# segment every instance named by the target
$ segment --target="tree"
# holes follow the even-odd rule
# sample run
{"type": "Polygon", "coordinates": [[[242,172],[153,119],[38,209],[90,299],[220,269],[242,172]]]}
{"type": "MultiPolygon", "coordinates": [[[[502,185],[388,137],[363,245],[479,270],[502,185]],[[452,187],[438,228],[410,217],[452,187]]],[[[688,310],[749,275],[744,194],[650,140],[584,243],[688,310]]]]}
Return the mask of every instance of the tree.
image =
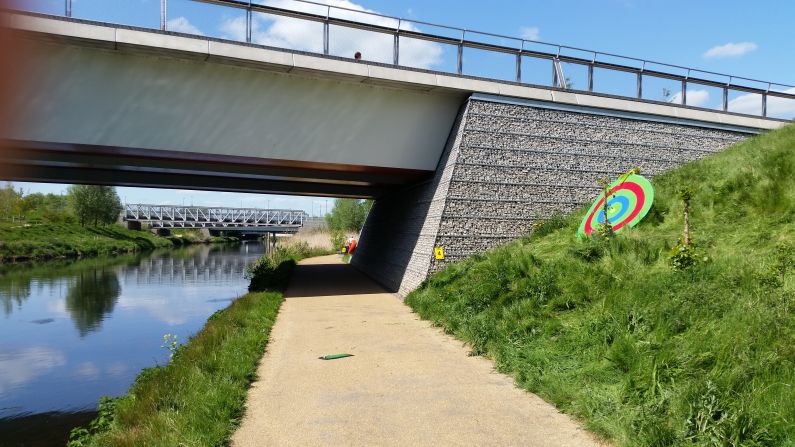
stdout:
{"type": "Polygon", "coordinates": [[[111,269],[101,268],[82,272],[77,276],[75,282],[68,288],[65,299],[66,309],[70,314],[79,332],[81,338],[98,328],[106,315],[111,314],[121,293],[121,287],[116,273],[111,269]]]}
{"type": "Polygon", "coordinates": [[[330,213],[325,217],[329,230],[333,232],[359,232],[363,226],[366,217],[372,204],[371,200],[345,199],[336,199],[333,207],[330,213]]]}
{"type": "Polygon", "coordinates": [[[22,211],[22,193],[15,190],[11,183],[7,183],[4,187],[0,189],[0,212],[4,218],[13,217],[19,215],[22,211]]]}
{"type": "Polygon", "coordinates": [[[86,185],[71,185],[68,190],[68,198],[75,215],[78,219],[81,225],[92,224],[96,226],[99,224],[109,224],[115,222],[122,208],[120,199],[116,193],[115,188],[106,186],[86,185]]]}

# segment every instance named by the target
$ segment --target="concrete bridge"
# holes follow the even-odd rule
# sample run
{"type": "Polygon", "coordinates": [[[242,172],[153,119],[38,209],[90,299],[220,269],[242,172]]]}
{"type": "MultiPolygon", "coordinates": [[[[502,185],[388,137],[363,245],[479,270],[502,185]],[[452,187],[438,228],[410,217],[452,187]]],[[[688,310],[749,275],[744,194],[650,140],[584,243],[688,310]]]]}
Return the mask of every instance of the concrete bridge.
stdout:
{"type": "Polygon", "coordinates": [[[375,198],[353,264],[389,288],[404,294],[445,264],[531,231],[533,223],[552,214],[572,211],[597,194],[596,177],[617,175],[636,165],[651,176],[718,151],[750,135],[779,127],[790,121],[772,116],[781,104],[795,104],[794,87],[732,77],[691,70],[677,74],[674,66],[636,60],[634,66],[601,61],[595,51],[591,59],[568,56],[563,45],[546,52],[525,48],[532,43],[518,39],[515,46],[496,45],[476,36],[494,36],[465,30],[458,38],[423,33],[395,19],[395,27],[371,21],[352,21],[341,14],[318,14],[235,1],[211,2],[245,10],[250,40],[252,12],[268,13],[319,24],[325,45],[319,53],[275,48],[250,43],[28,13],[13,13],[9,22],[26,40],[28,74],[12,100],[18,118],[4,138],[0,177],[11,180],[46,181],[375,198]],[[389,62],[359,61],[330,52],[329,27],[345,27],[395,38],[389,62]],[[452,73],[401,66],[401,44],[420,39],[457,48],[457,64],[452,73]],[[469,50],[488,51],[517,60],[509,81],[467,76],[464,56],[469,50]],[[606,70],[628,75],[633,87],[630,97],[598,92],[599,74],[606,70]],[[647,82],[660,78],[682,86],[676,97],[682,104],[648,99],[647,82]],[[693,106],[686,92],[703,87],[722,91],[723,103],[714,110],[693,106]],[[527,84],[526,60],[548,61],[548,85],[527,84]],[[566,85],[564,68],[571,64],[586,69],[589,78],[581,91],[566,85]],[[739,97],[758,100],[757,115],[733,112],[739,97]],[[445,247],[446,260],[434,260],[433,247],[445,247]]]}

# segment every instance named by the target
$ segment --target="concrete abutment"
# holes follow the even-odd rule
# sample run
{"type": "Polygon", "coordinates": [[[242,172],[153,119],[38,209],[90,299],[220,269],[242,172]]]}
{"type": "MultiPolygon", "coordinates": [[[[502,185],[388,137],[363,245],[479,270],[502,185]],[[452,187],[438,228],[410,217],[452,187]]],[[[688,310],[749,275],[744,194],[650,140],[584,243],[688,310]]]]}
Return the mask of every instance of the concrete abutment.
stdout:
{"type": "Polygon", "coordinates": [[[652,177],[686,163],[716,153],[756,132],[752,129],[680,119],[671,119],[636,113],[548,105],[538,102],[474,94],[461,109],[449,137],[433,179],[376,200],[364,226],[358,251],[352,262],[358,268],[389,289],[404,296],[419,286],[426,277],[453,262],[517,238],[531,231],[533,223],[557,213],[566,214],[591,201],[600,192],[595,180],[605,176],[614,178],[634,167],[640,167],[645,176],[652,177]],[[445,260],[435,260],[434,247],[444,248],[445,260]]]}

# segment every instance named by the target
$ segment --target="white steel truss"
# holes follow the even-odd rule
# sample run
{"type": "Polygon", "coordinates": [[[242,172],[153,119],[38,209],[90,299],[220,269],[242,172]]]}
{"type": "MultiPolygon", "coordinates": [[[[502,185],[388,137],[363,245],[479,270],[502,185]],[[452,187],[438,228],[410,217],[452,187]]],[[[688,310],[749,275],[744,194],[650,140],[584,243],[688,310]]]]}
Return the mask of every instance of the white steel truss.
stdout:
{"type": "Polygon", "coordinates": [[[124,204],[123,221],[136,221],[149,224],[153,228],[238,228],[245,227],[264,228],[271,227],[299,229],[306,218],[306,213],[302,210],[208,207],[136,204],[124,204]]]}

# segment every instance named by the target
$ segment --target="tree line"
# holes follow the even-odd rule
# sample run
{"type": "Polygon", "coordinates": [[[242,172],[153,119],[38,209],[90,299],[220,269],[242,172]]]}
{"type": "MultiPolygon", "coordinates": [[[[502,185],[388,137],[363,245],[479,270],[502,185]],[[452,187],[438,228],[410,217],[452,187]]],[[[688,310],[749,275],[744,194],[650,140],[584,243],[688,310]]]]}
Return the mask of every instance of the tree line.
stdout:
{"type": "Polygon", "coordinates": [[[343,199],[335,199],[334,205],[330,213],[325,216],[325,220],[329,230],[333,233],[335,232],[350,233],[356,233],[360,232],[364,224],[367,215],[372,205],[372,200],[362,200],[341,198],[343,199]]]}
{"type": "Polygon", "coordinates": [[[73,185],[68,188],[66,195],[36,193],[24,194],[23,190],[17,190],[8,182],[0,191],[0,212],[4,218],[22,218],[26,220],[43,220],[70,223],[78,223],[83,226],[96,226],[114,223],[122,209],[121,202],[115,188],[107,186],[89,185],[73,185]]]}

